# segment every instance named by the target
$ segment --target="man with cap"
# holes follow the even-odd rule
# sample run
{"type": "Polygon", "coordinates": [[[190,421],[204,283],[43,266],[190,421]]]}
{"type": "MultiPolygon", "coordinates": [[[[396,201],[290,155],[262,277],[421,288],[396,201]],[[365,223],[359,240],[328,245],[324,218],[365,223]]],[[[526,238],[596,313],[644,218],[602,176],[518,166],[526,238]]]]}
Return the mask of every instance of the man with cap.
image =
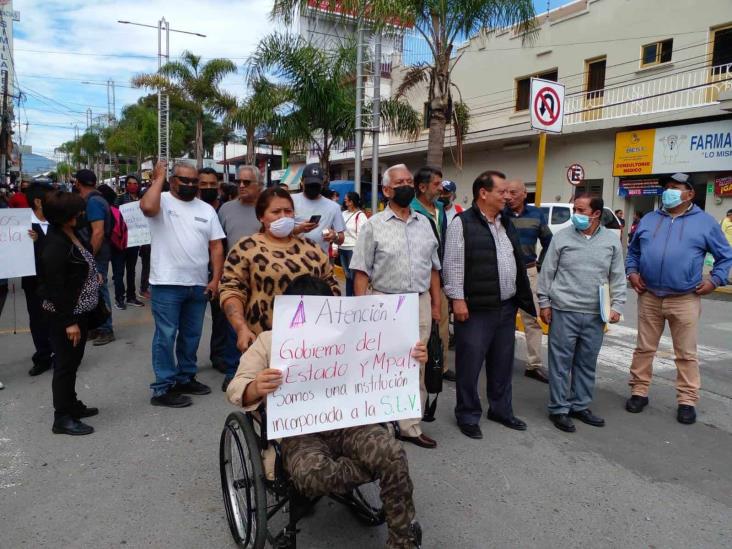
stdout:
{"type": "MultiPolygon", "coordinates": [[[[508,200],[505,212],[518,232],[521,250],[537,311],[539,310],[537,295],[538,272],[552,239],[552,235],[546,216],[540,208],[526,204],[527,193],[525,183],[517,178],[508,182],[508,200]],[[537,258],[537,245],[540,241],[542,249],[540,254],[537,258]]],[[[543,331],[536,318],[519,309],[523,325],[527,351],[527,358],[525,376],[545,383],[549,382],[548,373],[542,362],[542,339],[543,331]]]]}
{"type": "MultiPolygon", "coordinates": [[[[86,226],[82,230],[82,234],[91,245],[97,269],[103,278],[100,290],[107,307],[111,311],[112,307],[108,285],[108,271],[111,258],[111,243],[110,239],[113,228],[113,220],[109,205],[100,192],[96,191],[97,177],[93,171],[86,169],[81,169],[75,174],[74,191],[79,193],[86,203],[86,226]]],[[[95,331],[91,331],[88,339],[94,339],[94,346],[104,345],[115,340],[111,313],[108,320],[95,331]]]]}
{"type": "Polygon", "coordinates": [[[457,188],[455,182],[450,180],[442,180],[442,190],[440,194],[439,200],[443,205],[448,227],[455,216],[463,212],[463,208],[455,202],[456,200],[456,194],[457,188]]]}
{"type": "Polygon", "coordinates": [[[627,278],[638,295],[638,327],[637,342],[630,369],[631,396],[626,403],[627,412],[640,413],[649,402],[648,394],[652,376],[652,365],[666,322],[668,322],[674,348],[677,371],[676,389],[678,406],[677,419],[682,424],[693,424],[696,420],[695,407],[699,399],[700,377],[697,349],[698,322],[701,312],[701,297],[726,284],[732,265],[732,248],[726,240],[718,223],[694,203],[695,192],[687,174],[679,173],[663,179],[665,189],[662,195],[663,207],[644,216],[641,220],[628,250],[626,265],[627,278]],[[715,258],[714,266],[708,278],[703,277],[703,265],[707,252],[715,258]]]}
{"type": "Polygon", "coordinates": [[[298,225],[294,233],[304,233],[305,237],[320,245],[326,254],[331,244],[339,245],[343,243],[345,227],[340,206],[335,202],[323,196],[324,174],[319,164],[313,163],[305,166],[302,173],[301,186],[303,192],[292,195],[298,225]]]}

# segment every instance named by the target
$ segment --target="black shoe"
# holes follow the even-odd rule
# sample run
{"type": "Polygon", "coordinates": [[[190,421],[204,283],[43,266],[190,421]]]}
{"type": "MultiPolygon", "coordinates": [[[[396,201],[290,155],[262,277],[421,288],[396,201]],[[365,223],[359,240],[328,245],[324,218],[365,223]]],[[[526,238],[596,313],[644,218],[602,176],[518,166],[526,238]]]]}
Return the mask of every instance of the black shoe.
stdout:
{"type": "Polygon", "coordinates": [[[192,404],[192,399],[185,395],[169,392],[162,395],[152,397],[150,403],[155,406],[161,406],[175,408],[181,408],[189,406],[192,404]]]}
{"type": "Polygon", "coordinates": [[[44,362],[34,363],[33,367],[29,370],[28,374],[31,376],[37,376],[52,368],[53,363],[49,360],[48,362],[44,362]]]}
{"type": "Polygon", "coordinates": [[[126,305],[124,301],[115,299],[114,306],[116,309],[121,310],[126,310],[126,305]]]}
{"type": "Polygon", "coordinates": [[[210,387],[204,384],[199,382],[193,377],[189,382],[185,383],[178,383],[171,388],[171,392],[181,394],[204,395],[212,393],[210,387]]]}
{"type": "Polygon", "coordinates": [[[229,385],[233,378],[234,377],[226,376],[223,381],[221,388],[221,389],[225,393],[229,385]]]}
{"type": "Polygon", "coordinates": [[[567,414],[549,414],[549,417],[553,424],[559,429],[565,432],[572,433],[576,431],[576,428],[574,424],[567,414]]]}
{"type": "Polygon", "coordinates": [[[527,430],[527,426],[525,422],[513,416],[507,419],[501,418],[495,415],[489,410],[486,415],[487,419],[501,424],[509,428],[516,430],[523,431],[527,430]]]}
{"type": "Polygon", "coordinates": [[[129,299],[129,297],[126,302],[126,305],[136,307],[143,307],[146,305],[145,304],[136,298],[129,299]]]}
{"type": "Polygon", "coordinates": [[[443,379],[452,382],[456,382],[456,372],[453,370],[447,369],[443,374],[443,379]]]}
{"type": "Polygon", "coordinates": [[[544,367],[540,367],[533,369],[526,369],[524,375],[529,378],[537,380],[544,383],[549,384],[548,373],[544,367]]]}
{"type": "Polygon", "coordinates": [[[228,366],[221,362],[215,361],[212,360],[212,368],[218,371],[223,374],[225,374],[228,370],[228,366]]]}
{"type": "Polygon", "coordinates": [[[680,423],[690,425],[696,423],[696,416],[695,407],[690,405],[679,405],[677,412],[677,421],[680,423]]]}
{"type": "Polygon", "coordinates": [[[462,433],[470,438],[477,439],[482,439],[483,437],[482,432],[478,424],[458,424],[459,429],[462,433]]]}
{"type": "Polygon", "coordinates": [[[77,420],[98,415],[99,409],[95,407],[88,407],[82,403],[74,409],[73,409],[70,415],[77,420]]]}
{"type": "Polygon", "coordinates": [[[94,432],[94,428],[77,420],[70,416],[64,416],[55,420],[51,431],[56,434],[64,434],[76,436],[88,435],[94,432]]]}
{"type": "Polygon", "coordinates": [[[109,331],[110,332],[104,331],[106,332],[99,332],[96,338],[93,343],[93,346],[102,346],[115,341],[115,337],[113,332],[109,331]]]}
{"type": "Polygon", "coordinates": [[[422,532],[421,525],[414,519],[409,526],[409,539],[415,549],[421,549],[422,545],[422,532]]]}
{"type": "Polygon", "coordinates": [[[634,413],[638,413],[642,412],[644,408],[648,405],[649,401],[648,397],[641,396],[637,395],[632,395],[626,402],[625,408],[629,412],[634,413]]]}
{"type": "Polygon", "coordinates": [[[569,412],[569,416],[589,425],[597,427],[602,427],[605,425],[605,421],[602,417],[595,415],[588,409],[583,409],[585,410],[575,411],[573,410],[569,412]]]}
{"type": "Polygon", "coordinates": [[[97,329],[93,329],[88,331],[87,337],[87,341],[92,341],[96,339],[99,335],[99,330],[97,329]]]}

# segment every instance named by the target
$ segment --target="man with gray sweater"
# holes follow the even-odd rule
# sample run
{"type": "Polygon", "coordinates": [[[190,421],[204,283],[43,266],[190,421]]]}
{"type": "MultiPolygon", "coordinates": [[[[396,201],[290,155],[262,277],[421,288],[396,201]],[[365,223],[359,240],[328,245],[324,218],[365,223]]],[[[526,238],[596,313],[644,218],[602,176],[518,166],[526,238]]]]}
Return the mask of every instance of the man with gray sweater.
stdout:
{"type": "Polygon", "coordinates": [[[548,357],[550,396],[549,417],[557,428],[566,432],[575,432],[571,417],[600,428],[604,425],[604,419],[592,413],[588,406],[593,399],[597,359],[603,340],[605,323],[601,317],[600,302],[600,287],[608,284],[611,310],[608,321],[613,324],[619,321],[622,307],[626,300],[626,284],[622,248],[618,236],[603,227],[600,222],[604,206],[603,200],[582,194],[575,197],[572,227],[565,228],[554,235],[543,262],[537,289],[541,318],[549,327],[548,357]]]}

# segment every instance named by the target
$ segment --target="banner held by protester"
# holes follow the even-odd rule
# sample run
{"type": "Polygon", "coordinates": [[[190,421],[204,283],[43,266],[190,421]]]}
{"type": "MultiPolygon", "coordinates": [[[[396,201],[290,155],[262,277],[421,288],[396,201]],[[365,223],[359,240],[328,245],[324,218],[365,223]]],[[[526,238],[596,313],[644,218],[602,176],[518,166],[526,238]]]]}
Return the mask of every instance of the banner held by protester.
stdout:
{"type": "Polygon", "coordinates": [[[127,225],[128,231],[127,247],[133,247],[150,244],[151,238],[147,219],[143,214],[140,208],[140,203],[137,201],[121,205],[119,209],[127,225]]]}
{"type": "Polygon", "coordinates": [[[0,209],[0,258],[0,278],[10,278],[35,275],[36,271],[33,242],[28,233],[31,229],[31,208],[19,208],[17,209],[0,209]]]}
{"type": "Polygon", "coordinates": [[[422,416],[419,388],[419,364],[411,355],[414,344],[419,340],[417,294],[354,297],[350,298],[311,296],[277,296],[275,300],[271,367],[283,371],[283,384],[267,398],[268,437],[272,439],[422,416]]]}

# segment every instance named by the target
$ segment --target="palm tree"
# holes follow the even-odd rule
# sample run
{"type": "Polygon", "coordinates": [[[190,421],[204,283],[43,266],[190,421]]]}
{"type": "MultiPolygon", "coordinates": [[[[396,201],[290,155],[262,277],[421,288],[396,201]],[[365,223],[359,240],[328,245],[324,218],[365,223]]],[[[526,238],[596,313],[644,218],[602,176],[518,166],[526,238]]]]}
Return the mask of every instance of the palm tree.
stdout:
{"type": "Polygon", "coordinates": [[[196,120],[195,142],[196,162],[199,169],[203,166],[203,138],[204,116],[207,112],[217,112],[222,100],[223,92],[219,89],[222,79],[232,73],[236,72],[236,66],[231,60],[220,58],[212,59],[203,65],[200,58],[189,51],[183,51],[180,61],[171,61],[162,66],[157,73],[138,75],[132,79],[132,85],[136,87],[144,87],[165,92],[179,97],[195,112],[196,120]]]}
{"type": "MultiPolygon", "coordinates": [[[[468,108],[460,99],[459,91],[451,79],[452,73],[461,56],[454,57],[455,42],[480,32],[487,34],[504,27],[515,27],[516,32],[526,37],[535,27],[535,13],[532,0],[328,0],[329,7],[336,13],[365,15],[377,27],[393,27],[395,20],[411,25],[424,39],[430,50],[432,62],[411,67],[406,73],[403,81],[396,93],[396,99],[402,98],[411,90],[420,85],[427,85],[429,128],[427,163],[436,166],[442,165],[446,125],[452,123],[459,146],[466,133],[469,114],[468,108]],[[457,102],[453,97],[453,88],[458,92],[457,102]]],[[[309,3],[303,0],[274,0],[273,16],[289,21],[297,10],[306,10],[309,3]]]]}
{"type": "MultiPolygon", "coordinates": [[[[270,73],[282,81],[284,97],[279,110],[284,113],[273,118],[272,124],[276,141],[289,144],[302,150],[310,148],[316,152],[325,174],[329,174],[331,154],[334,148],[348,143],[354,134],[356,52],[355,43],[349,42],[327,51],[318,48],[297,35],[275,33],[266,37],[260,42],[249,63],[250,79],[261,79],[270,73]]],[[[390,100],[382,104],[384,125],[387,129],[405,137],[416,139],[421,127],[421,115],[405,103],[390,100]]]]}

